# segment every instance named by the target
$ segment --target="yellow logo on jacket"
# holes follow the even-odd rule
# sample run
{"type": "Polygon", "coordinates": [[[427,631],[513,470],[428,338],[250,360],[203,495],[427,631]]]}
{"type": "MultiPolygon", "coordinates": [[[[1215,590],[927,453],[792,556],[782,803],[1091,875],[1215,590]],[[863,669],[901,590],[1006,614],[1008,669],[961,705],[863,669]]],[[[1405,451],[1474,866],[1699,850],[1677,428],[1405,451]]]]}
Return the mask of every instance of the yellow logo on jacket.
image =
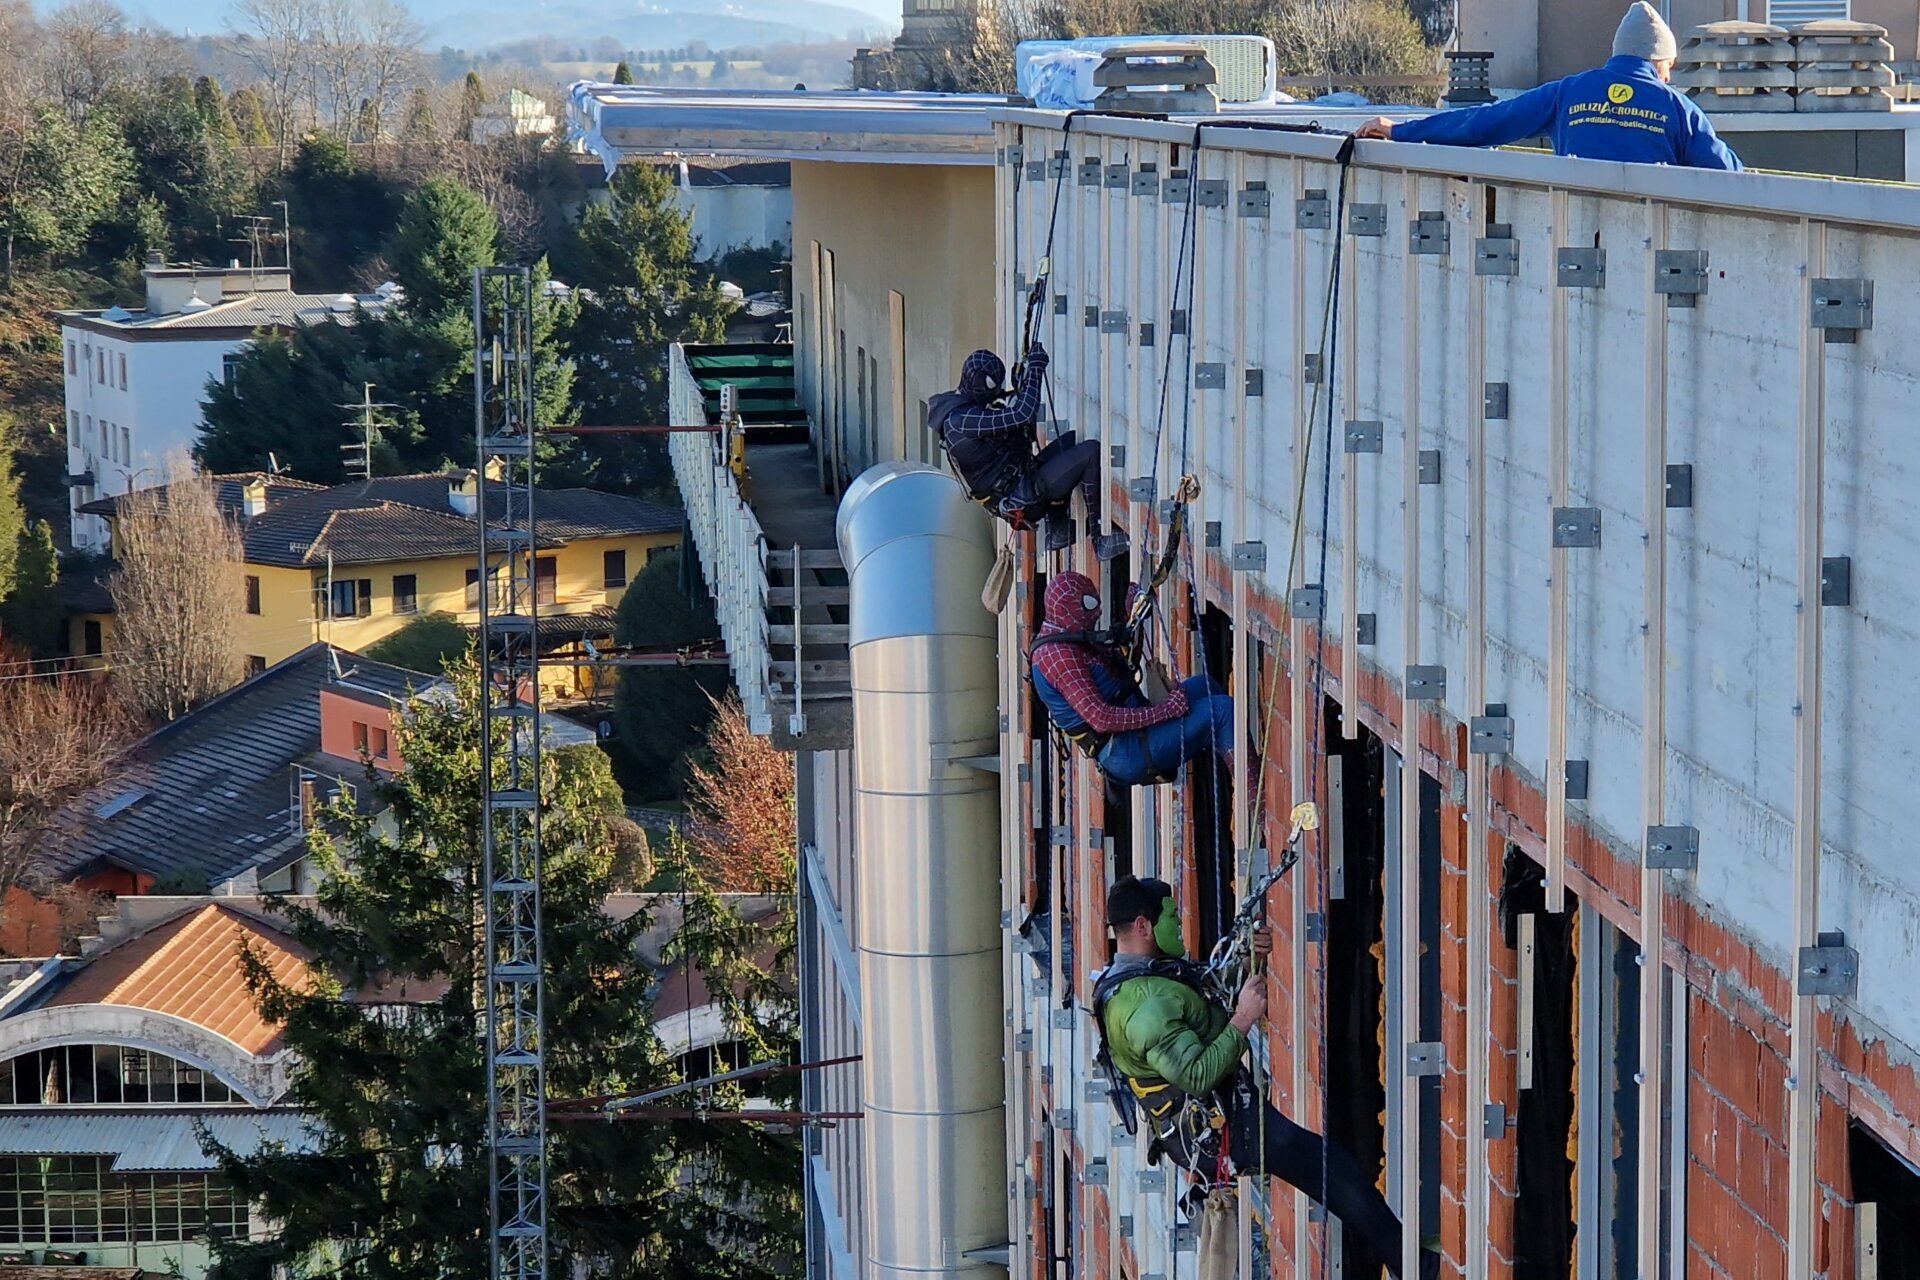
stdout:
{"type": "Polygon", "coordinates": [[[1633,87],[1626,83],[1615,83],[1608,88],[1608,100],[1615,105],[1626,104],[1633,97],[1633,87]]]}

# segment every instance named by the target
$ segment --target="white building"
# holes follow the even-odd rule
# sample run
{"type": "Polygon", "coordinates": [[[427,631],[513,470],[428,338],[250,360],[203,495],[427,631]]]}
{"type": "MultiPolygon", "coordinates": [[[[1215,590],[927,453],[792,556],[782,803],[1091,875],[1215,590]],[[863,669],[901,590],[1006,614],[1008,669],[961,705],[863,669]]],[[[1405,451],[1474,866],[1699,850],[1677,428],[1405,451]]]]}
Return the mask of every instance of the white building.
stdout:
{"type": "Polygon", "coordinates": [[[557,131],[558,123],[548,106],[540,99],[519,89],[513,89],[491,104],[481,108],[476,112],[469,131],[469,142],[478,145],[506,138],[551,134],[557,131]]]}
{"type": "Polygon", "coordinates": [[[288,268],[170,266],[155,258],[145,267],[146,307],[138,312],[116,306],[103,310],[55,312],[62,326],[72,543],[77,548],[104,552],[109,535],[106,520],[79,511],[95,499],[158,483],[168,455],[194,447],[202,424],[202,405],[209,382],[230,376],[233,361],[257,333],[328,321],[351,324],[360,311],[378,313],[394,298],[395,285],[371,295],[294,293],[288,268]]]}

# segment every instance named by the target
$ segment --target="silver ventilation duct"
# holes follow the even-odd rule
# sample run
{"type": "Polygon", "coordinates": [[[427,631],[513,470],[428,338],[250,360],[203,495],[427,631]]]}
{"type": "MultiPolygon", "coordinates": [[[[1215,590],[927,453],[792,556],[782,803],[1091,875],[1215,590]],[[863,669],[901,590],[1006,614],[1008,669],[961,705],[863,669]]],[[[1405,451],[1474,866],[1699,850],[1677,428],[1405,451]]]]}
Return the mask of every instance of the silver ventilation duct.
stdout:
{"type": "Polygon", "coordinates": [[[954,478],[920,464],[890,463],[869,470],[853,483],[839,509],[836,536],[850,579],[850,651],[853,685],[858,897],[856,938],[862,990],[866,1277],[999,1277],[1005,1269],[963,1256],[1008,1240],[1001,1007],[998,777],[956,761],[998,750],[996,630],[979,597],[995,555],[988,520],[954,478]]]}

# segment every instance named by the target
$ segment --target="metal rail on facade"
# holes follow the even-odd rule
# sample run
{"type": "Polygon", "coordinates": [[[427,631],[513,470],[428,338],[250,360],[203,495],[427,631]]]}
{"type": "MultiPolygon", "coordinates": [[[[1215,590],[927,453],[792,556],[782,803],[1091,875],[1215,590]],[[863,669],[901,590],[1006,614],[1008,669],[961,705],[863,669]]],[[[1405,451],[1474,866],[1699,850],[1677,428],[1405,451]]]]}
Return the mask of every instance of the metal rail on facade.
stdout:
{"type": "Polygon", "coordinates": [[[530,271],[523,267],[478,268],[473,275],[474,383],[478,512],[482,845],[491,1274],[494,1280],[546,1280],[548,1256],[540,823],[541,726],[538,677],[538,565],[534,495],[537,426],[533,377],[535,295],[530,271]]]}

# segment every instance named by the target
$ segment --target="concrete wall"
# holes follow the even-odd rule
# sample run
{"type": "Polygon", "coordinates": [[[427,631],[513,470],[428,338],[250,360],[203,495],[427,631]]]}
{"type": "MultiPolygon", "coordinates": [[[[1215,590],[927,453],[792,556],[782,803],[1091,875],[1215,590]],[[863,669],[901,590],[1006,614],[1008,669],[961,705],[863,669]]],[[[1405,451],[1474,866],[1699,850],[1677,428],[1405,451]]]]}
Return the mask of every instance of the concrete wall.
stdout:
{"type": "Polygon", "coordinates": [[[843,480],[881,458],[904,457],[937,461],[937,448],[922,432],[921,403],[954,385],[966,353],[993,344],[994,263],[993,174],[986,168],[796,162],[793,166],[793,253],[796,368],[802,402],[825,432],[843,480]],[[861,413],[861,373],[854,365],[865,352],[866,412],[861,413]]]}
{"type": "Polygon", "coordinates": [[[700,259],[710,260],[738,248],[763,248],[790,243],[792,236],[793,198],[791,187],[750,185],[724,186],[681,186],[676,189],[676,205],[690,214],[700,259]]]}
{"type": "MultiPolygon", "coordinates": [[[[1193,367],[1217,366],[1217,390],[1188,386],[1182,346],[1162,411],[1163,340],[1144,347],[1140,324],[1166,332],[1186,205],[1067,180],[1053,268],[1067,307],[1044,325],[1059,412],[1130,460],[1109,474],[1117,519],[1145,537],[1152,508],[1123,500],[1128,479],[1150,477],[1156,502],[1184,470],[1203,482],[1194,527],[1221,526],[1192,572],[1201,596],[1262,644],[1279,647],[1296,515],[1304,511],[1302,578],[1327,587],[1323,688],[1351,717],[1420,759],[1443,789],[1443,927],[1457,940],[1487,929],[1496,904],[1467,896],[1477,854],[1461,833],[1486,821],[1492,886],[1507,844],[1544,859],[1550,702],[1549,535],[1554,504],[1600,509],[1601,546],[1567,553],[1567,758],[1591,762],[1589,795],[1568,805],[1566,888],[1630,937],[1640,937],[1640,849],[1644,842],[1642,701],[1649,662],[1666,670],[1665,820],[1700,829],[1698,871],[1668,875],[1668,926],[1650,942],[1686,981],[1696,1017],[1672,1068],[1721,1128],[1684,1146],[1702,1203],[1681,1209],[1688,1248],[1730,1275],[1777,1274],[1786,1236],[1786,1026],[1793,1017],[1796,634],[1801,621],[1798,476],[1803,393],[1825,424],[1824,555],[1852,557],[1853,603],[1825,609],[1821,929],[1840,929],[1861,954],[1858,995],[1823,1002],[1807,1033],[1819,1047],[1820,1211],[1830,1238],[1851,1230],[1843,1147],[1849,1114],[1910,1160],[1918,1153],[1920,997],[1912,986],[1920,881],[1901,835],[1920,821],[1910,721],[1920,677],[1909,661],[1920,619],[1905,508],[1920,476],[1903,409],[1920,379],[1920,316],[1895,284],[1920,266],[1920,192],[1843,184],[1361,144],[1347,201],[1385,219],[1383,236],[1296,229],[1296,200],[1341,188],[1332,143],[1219,129],[1205,135],[1197,176],[1225,184],[1224,200],[1194,212],[1193,367]],[[1649,330],[1663,335],[1666,461],[1693,465],[1693,505],[1666,512],[1666,650],[1644,641],[1649,330]],[[1853,344],[1814,344],[1824,387],[1801,381],[1812,276],[1879,281],[1873,325],[1853,344]],[[1669,246],[1709,249],[1708,292],[1693,309],[1668,311],[1652,289],[1650,208],[1664,211],[1669,246]],[[1421,597],[1407,601],[1401,513],[1409,395],[1422,448],[1440,451],[1441,483],[1420,488],[1421,597]],[[1492,768],[1486,796],[1471,795],[1463,728],[1486,702],[1507,705],[1516,743],[1492,768]],[[1346,258],[1333,401],[1298,375],[1329,320],[1329,268],[1336,243],[1346,258]],[[1401,672],[1410,660],[1447,667],[1446,697],[1419,725],[1400,723],[1401,672]],[[1559,248],[1604,248],[1605,288],[1556,285],[1559,248]],[[1477,242],[1494,222],[1512,227],[1514,275],[1476,274],[1477,242]],[[1410,256],[1408,225],[1423,210],[1439,213],[1451,237],[1446,255],[1410,256]],[[1382,423],[1382,453],[1324,452],[1349,419],[1382,423]],[[1471,409],[1497,381],[1511,402],[1470,453],[1471,409]],[[1552,424],[1564,412],[1569,493],[1551,502],[1552,424]],[[1484,693],[1471,706],[1475,604],[1485,610],[1484,693]],[[1233,574],[1228,548],[1263,544],[1265,569],[1233,574]],[[1346,608],[1377,616],[1376,641],[1355,647],[1346,608]],[[1239,197],[1264,183],[1268,217],[1240,216],[1239,197]],[[1474,294],[1484,294],[1484,351],[1469,346],[1474,294]],[[1484,528],[1472,524],[1470,477],[1485,478],[1484,528]],[[1484,588],[1470,581],[1472,538],[1485,549],[1484,588]],[[1110,333],[1081,323],[1086,311],[1123,317],[1110,333]],[[1407,609],[1416,611],[1417,659],[1401,642],[1407,609]],[[1418,327],[1403,330],[1409,290],[1418,298],[1418,327]]],[[[1490,1141],[1490,1264],[1466,1256],[1473,1195],[1461,1166],[1481,1127],[1458,1067],[1470,1041],[1462,1010],[1488,999],[1489,1099],[1514,1110],[1515,959],[1496,938],[1479,974],[1458,940],[1442,955],[1447,1054],[1442,1222],[1449,1255],[1471,1275],[1506,1275],[1516,1212],[1511,1143],[1490,1141]]],[[[1080,1105],[1089,1027],[1060,1027],[1041,1007],[1025,1016],[1041,1047],[1013,1071],[1033,1092],[1034,1142],[1073,1159],[1127,1160],[1124,1146],[1044,1119],[1080,1105]]],[[[1002,142],[1162,174],[1194,163],[1190,128],[1080,121],[1066,143],[1034,113],[1002,126],[1002,142]]],[[[1015,276],[1032,273],[1054,189],[1001,172],[1001,269],[1002,335],[1021,323],[1015,276]]],[[[1271,1052],[1283,1063],[1313,1035],[1282,1011],[1321,999],[1304,949],[1294,967],[1277,961],[1271,1052]]],[[[1064,874],[1077,921],[1095,920],[1105,867],[1096,854],[1064,874]]],[[[1080,1202],[1082,1226],[1116,1213],[1156,1222],[1155,1197],[1119,1191],[1080,1202]]],[[[1288,741],[1286,708],[1236,685],[1242,716],[1288,741]]],[[[1012,670],[1005,760],[1035,750],[1012,670]]],[[[1082,789],[1079,810],[1035,812],[1034,824],[1104,825],[1099,802],[1082,789]]],[[[1324,1079],[1309,1069],[1303,1093],[1282,1073],[1282,1104],[1312,1117],[1324,1079]]],[[[1096,925],[1077,936],[1078,971],[1096,966],[1105,945],[1096,925]]],[[[1299,930],[1294,879],[1274,894],[1275,919],[1299,930]]],[[[1026,884],[1038,854],[1016,841],[1004,874],[1026,884]]],[[[1126,1249],[1155,1271],[1167,1256],[1139,1235],[1126,1249]]],[[[1307,782],[1289,770],[1266,794],[1295,795],[1307,782]]],[[[1192,833],[1160,818],[1160,838],[1179,848],[1192,833]]],[[[1821,1252],[1820,1274],[1847,1275],[1839,1251],[1821,1252]]],[[[1272,843],[1268,828],[1238,833],[1234,847],[1272,843]]],[[[1010,813],[1036,802],[1016,783],[1010,813]]]]}

